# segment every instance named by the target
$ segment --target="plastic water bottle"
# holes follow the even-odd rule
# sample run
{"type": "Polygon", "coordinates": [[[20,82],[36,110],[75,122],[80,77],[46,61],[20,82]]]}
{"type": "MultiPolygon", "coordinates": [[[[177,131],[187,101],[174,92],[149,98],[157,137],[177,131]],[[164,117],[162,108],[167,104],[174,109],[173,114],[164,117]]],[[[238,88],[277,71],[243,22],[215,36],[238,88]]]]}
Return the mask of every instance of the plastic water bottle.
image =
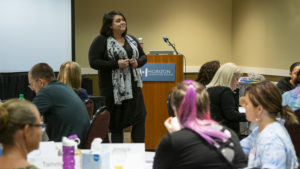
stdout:
{"type": "Polygon", "coordinates": [[[25,94],[19,94],[19,100],[25,100],[24,95],[25,94]]]}
{"type": "Polygon", "coordinates": [[[144,45],[143,40],[143,38],[141,37],[139,37],[138,40],[139,43],[143,50],[144,45]]]}
{"type": "Polygon", "coordinates": [[[75,169],[75,146],[77,146],[77,143],[73,140],[66,137],[63,137],[62,141],[63,157],[63,169],[75,169]]]}

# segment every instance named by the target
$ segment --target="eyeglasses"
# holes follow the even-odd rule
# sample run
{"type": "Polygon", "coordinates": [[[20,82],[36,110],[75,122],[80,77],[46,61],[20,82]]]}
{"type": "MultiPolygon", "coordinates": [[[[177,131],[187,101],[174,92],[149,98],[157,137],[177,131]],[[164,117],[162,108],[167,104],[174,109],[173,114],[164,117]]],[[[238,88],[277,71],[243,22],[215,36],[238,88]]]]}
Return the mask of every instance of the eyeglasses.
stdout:
{"type": "Polygon", "coordinates": [[[44,130],[45,132],[47,125],[48,124],[43,123],[39,124],[27,124],[31,127],[41,127],[43,132],[44,130]]]}
{"type": "Polygon", "coordinates": [[[33,89],[34,88],[30,85],[28,85],[28,89],[29,87],[32,91],[33,89]]]}
{"type": "MultiPolygon", "coordinates": [[[[33,92],[33,87],[29,82],[28,88],[30,88],[33,92]]],[[[35,82],[39,80],[37,79],[34,80],[35,82]]]]}

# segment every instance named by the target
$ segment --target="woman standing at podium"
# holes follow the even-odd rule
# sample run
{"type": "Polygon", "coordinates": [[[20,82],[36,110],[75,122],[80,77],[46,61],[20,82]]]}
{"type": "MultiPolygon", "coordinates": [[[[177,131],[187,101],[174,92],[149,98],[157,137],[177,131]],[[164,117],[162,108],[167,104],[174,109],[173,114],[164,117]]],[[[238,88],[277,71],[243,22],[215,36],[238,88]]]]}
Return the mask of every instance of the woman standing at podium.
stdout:
{"type": "Polygon", "coordinates": [[[106,104],[109,108],[111,113],[110,130],[112,134],[111,137],[112,142],[123,142],[123,129],[132,125],[132,131],[131,136],[133,142],[144,142],[145,132],[145,123],[146,111],[141,88],[142,86],[142,82],[140,73],[136,68],[143,66],[147,61],[147,57],[135,37],[127,34],[127,28],[125,16],[121,12],[113,10],[103,15],[103,24],[99,35],[95,38],[90,47],[89,52],[89,62],[91,67],[98,70],[100,94],[101,96],[105,96],[106,104]]]}

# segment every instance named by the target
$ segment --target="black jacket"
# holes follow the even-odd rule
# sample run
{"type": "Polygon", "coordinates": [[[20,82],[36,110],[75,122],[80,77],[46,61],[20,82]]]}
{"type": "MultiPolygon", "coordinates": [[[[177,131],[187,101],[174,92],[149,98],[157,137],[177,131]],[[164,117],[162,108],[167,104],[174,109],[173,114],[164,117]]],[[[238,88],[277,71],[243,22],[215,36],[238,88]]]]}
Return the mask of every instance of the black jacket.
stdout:
{"type": "MultiPolygon", "coordinates": [[[[163,137],[158,147],[154,158],[153,169],[214,169],[219,168],[226,169],[233,168],[229,164],[220,153],[216,152],[218,151],[198,134],[191,130],[185,128],[181,130],[167,135],[163,137]]],[[[241,168],[246,167],[247,163],[246,157],[243,152],[241,146],[240,146],[238,137],[230,130],[231,134],[231,138],[233,141],[235,154],[232,163],[236,168],[241,168]]]]}
{"type": "Polygon", "coordinates": [[[245,122],[247,121],[245,115],[245,113],[240,113],[238,110],[239,104],[237,100],[238,99],[235,99],[234,93],[229,87],[219,86],[215,86],[217,87],[212,87],[207,89],[210,99],[210,105],[211,117],[216,121],[230,128],[236,132],[237,134],[240,133],[239,128],[239,122],[245,122]]]}
{"type": "MultiPolygon", "coordinates": [[[[143,99],[142,91],[140,87],[137,87],[137,83],[133,79],[133,75],[131,72],[132,80],[132,87],[133,99],[130,99],[123,101],[121,106],[116,105],[114,102],[113,88],[112,79],[112,70],[119,69],[118,60],[113,60],[108,56],[107,47],[107,37],[100,35],[98,35],[94,40],[91,45],[89,51],[89,61],[91,68],[98,70],[99,83],[100,95],[105,97],[105,105],[109,108],[110,114],[110,131],[118,131],[133,124],[137,122],[137,119],[141,119],[141,116],[145,116],[146,112],[143,99]]],[[[135,40],[138,45],[139,57],[137,60],[138,64],[138,67],[141,67],[147,63],[147,57],[135,37],[129,35],[135,40]]],[[[125,41],[124,48],[127,53],[129,59],[131,59],[133,53],[132,49],[127,41],[125,41]]]]}
{"type": "Polygon", "coordinates": [[[290,79],[290,77],[285,77],[281,79],[277,84],[277,86],[281,91],[283,93],[287,91],[289,91],[293,89],[294,88],[290,82],[291,77],[290,79]]]}

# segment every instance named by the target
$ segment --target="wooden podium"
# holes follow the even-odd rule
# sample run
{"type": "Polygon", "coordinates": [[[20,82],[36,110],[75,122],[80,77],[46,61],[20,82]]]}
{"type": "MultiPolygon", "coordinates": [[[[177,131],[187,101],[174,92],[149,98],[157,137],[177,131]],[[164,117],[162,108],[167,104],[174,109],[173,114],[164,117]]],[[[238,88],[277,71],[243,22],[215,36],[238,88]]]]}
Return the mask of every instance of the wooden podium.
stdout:
{"type": "Polygon", "coordinates": [[[164,126],[164,122],[168,117],[167,104],[167,97],[169,93],[177,84],[183,80],[183,55],[148,55],[147,58],[148,59],[147,63],[175,63],[175,81],[170,82],[154,81],[144,81],[142,89],[146,108],[147,112],[145,127],[145,144],[147,150],[152,150],[156,149],[162,137],[168,133],[164,126]]]}

